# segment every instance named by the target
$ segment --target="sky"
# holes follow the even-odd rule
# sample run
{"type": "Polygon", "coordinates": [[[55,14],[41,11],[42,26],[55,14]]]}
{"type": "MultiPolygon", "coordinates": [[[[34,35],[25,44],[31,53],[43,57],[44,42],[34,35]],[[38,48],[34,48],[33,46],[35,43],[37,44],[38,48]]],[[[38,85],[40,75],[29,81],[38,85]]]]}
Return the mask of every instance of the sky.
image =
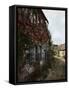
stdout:
{"type": "Polygon", "coordinates": [[[47,18],[49,22],[48,28],[51,34],[53,44],[57,44],[58,45],[66,43],[65,42],[65,11],[55,10],[46,10],[44,9],[42,10],[45,15],[47,18]]]}

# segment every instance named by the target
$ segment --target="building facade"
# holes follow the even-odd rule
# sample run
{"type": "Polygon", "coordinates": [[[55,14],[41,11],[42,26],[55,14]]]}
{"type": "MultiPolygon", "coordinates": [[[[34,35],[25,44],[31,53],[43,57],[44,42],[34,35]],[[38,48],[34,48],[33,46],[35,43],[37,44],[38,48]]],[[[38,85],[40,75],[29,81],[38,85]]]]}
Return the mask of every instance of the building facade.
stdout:
{"type": "Polygon", "coordinates": [[[18,8],[18,12],[17,10],[18,15],[17,19],[18,27],[17,33],[18,37],[19,40],[17,41],[18,45],[18,49],[19,47],[18,52],[22,55],[20,55],[19,58],[24,60],[24,58],[26,63],[31,63],[37,61],[37,62],[42,60],[46,60],[47,58],[47,49],[48,51],[47,47],[49,46],[49,42],[51,37],[50,32],[48,30],[48,23],[49,23],[46,17],[42,11],[41,9],[36,9],[32,8],[34,9],[26,8],[18,8]],[[20,58],[20,57],[21,56],[23,57],[20,58]]]}

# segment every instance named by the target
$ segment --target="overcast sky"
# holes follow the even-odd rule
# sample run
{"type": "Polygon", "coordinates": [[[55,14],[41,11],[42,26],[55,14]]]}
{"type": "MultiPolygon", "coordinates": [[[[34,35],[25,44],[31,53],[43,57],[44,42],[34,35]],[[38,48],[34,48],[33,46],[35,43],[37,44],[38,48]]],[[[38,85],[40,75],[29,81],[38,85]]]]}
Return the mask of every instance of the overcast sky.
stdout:
{"type": "Polygon", "coordinates": [[[52,38],[53,44],[59,44],[57,45],[61,44],[64,44],[65,42],[65,11],[53,10],[46,10],[44,9],[43,11],[49,22],[48,28],[51,34],[52,38]]]}

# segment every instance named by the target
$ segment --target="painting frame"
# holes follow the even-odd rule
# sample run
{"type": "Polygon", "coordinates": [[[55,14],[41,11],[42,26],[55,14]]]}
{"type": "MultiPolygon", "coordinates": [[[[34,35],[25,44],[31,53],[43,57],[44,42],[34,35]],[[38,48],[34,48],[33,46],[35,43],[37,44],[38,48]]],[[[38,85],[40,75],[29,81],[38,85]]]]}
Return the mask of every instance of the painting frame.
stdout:
{"type": "Polygon", "coordinates": [[[59,82],[67,82],[67,8],[55,7],[50,7],[40,6],[36,6],[22,5],[12,5],[14,6],[10,6],[9,9],[9,83],[16,85],[27,84],[32,84],[47,83],[51,83],[54,82],[52,83],[59,82]],[[43,9],[52,10],[56,10],[65,11],[65,79],[55,80],[47,80],[33,81],[28,81],[24,82],[26,81],[18,82],[17,81],[17,74],[16,67],[17,69],[16,55],[16,35],[17,23],[15,22],[17,22],[16,18],[17,20],[16,12],[17,8],[30,8],[43,9]]]}

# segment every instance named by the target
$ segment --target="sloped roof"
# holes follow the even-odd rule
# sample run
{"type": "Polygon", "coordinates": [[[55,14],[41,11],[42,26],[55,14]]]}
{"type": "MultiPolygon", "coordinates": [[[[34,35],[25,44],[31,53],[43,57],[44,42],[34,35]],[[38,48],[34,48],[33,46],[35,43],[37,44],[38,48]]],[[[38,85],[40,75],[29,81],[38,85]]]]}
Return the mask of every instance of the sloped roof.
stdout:
{"type": "Polygon", "coordinates": [[[49,22],[42,10],[40,10],[43,16],[47,22],[48,24],[49,22]]]}
{"type": "Polygon", "coordinates": [[[59,51],[64,50],[65,50],[65,44],[62,44],[58,46],[58,50],[61,50],[59,51]]]}

